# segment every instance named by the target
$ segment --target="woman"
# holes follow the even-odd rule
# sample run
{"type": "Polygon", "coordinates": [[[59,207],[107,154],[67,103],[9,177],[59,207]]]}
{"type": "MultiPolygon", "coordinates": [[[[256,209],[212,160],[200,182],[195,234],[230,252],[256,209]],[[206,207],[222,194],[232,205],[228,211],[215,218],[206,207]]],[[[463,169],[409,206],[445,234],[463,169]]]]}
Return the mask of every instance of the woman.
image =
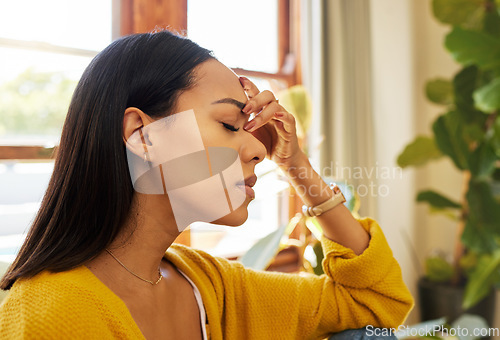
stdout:
{"type": "MultiPolygon", "coordinates": [[[[412,306],[412,298],[402,280],[400,270],[378,225],[370,219],[356,221],[338,199],[340,194],[329,190],[298,147],[293,116],[281,107],[269,91],[260,92],[247,78],[240,78],[211,56],[210,52],[188,40],[164,31],[159,33],[131,35],[115,41],[94,59],[84,73],[75,91],[64,126],[53,173],[39,212],[15,261],[0,282],[0,288],[12,290],[0,308],[0,338],[38,338],[202,339],[208,336],[212,339],[316,339],[338,331],[371,325],[378,327],[395,327],[402,323],[412,306]],[[314,207],[330,201],[318,220],[324,230],[325,276],[306,276],[254,271],[228,261],[173,243],[181,229],[169,192],[153,194],[134,189],[134,162],[127,162],[128,142],[139,135],[144,147],[144,163],[150,162],[148,147],[156,143],[143,134],[151,124],[185,111],[193,113],[197,123],[192,126],[195,136],[198,130],[206,150],[220,147],[237,151],[244,180],[244,200],[227,214],[216,218],[213,223],[237,226],[247,219],[247,206],[253,198],[254,168],[266,155],[276,162],[297,188],[307,188],[299,193],[307,206],[314,207]]],[[[186,141],[171,140],[170,151],[183,147],[186,141]]],[[[199,196],[209,202],[212,192],[202,192],[199,196]]],[[[193,205],[190,210],[197,211],[202,207],[193,205]]]]}

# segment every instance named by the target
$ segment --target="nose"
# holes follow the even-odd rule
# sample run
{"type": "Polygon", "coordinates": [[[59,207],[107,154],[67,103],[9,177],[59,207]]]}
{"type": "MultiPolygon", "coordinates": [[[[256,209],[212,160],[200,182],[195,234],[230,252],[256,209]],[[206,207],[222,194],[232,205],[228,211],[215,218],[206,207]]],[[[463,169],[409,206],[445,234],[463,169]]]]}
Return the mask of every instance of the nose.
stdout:
{"type": "Polygon", "coordinates": [[[260,163],[265,157],[267,152],[265,147],[263,143],[261,142],[255,137],[250,133],[245,133],[245,138],[240,149],[240,157],[242,162],[246,163],[253,162],[256,164],[260,163]]]}

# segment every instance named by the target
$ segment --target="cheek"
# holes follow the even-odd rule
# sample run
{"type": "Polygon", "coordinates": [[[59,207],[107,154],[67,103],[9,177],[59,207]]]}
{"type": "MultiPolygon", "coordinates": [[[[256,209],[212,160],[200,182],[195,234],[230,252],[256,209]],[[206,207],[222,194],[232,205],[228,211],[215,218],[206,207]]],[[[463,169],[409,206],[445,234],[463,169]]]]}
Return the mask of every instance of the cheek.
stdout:
{"type": "Polygon", "coordinates": [[[217,131],[217,127],[212,125],[213,124],[207,124],[207,125],[201,128],[200,130],[203,142],[205,146],[205,147],[222,146],[221,143],[223,140],[223,138],[221,138],[221,133],[217,131]]]}
{"type": "Polygon", "coordinates": [[[201,117],[198,115],[196,115],[197,125],[198,123],[198,129],[201,135],[202,140],[205,146],[205,147],[214,146],[221,146],[219,142],[223,141],[222,134],[220,127],[220,123],[212,119],[210,119],[204,115],[201,117]]]}

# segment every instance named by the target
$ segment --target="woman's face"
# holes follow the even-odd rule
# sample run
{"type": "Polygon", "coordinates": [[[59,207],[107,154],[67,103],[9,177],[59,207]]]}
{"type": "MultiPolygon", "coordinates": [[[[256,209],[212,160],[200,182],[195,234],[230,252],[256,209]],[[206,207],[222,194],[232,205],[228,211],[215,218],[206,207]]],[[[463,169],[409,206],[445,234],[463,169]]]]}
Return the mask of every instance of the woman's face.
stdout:
{"type": "Polygon", "coordinates": [[[239,156],[243,173],[247,186],[242,188],[246,192],[246,197],[243,203],[229,214],[212,222],[217,224],[232,225],[240,225],[248,218],[247,205],[255,197],[251,188],[255,165],[263,160],[266,154],[265,146],[250,133],[242,129],[249,117],[241,111],[248,99],[236,75],[228,68],[216,60],[209,60],[199,65],[195,70],[195,85],[190,89],[184,92],[179,96],[174,112],[182,112],[193,109],[205,148],[218,147],[230,148],[236,151],[239,156]]]}

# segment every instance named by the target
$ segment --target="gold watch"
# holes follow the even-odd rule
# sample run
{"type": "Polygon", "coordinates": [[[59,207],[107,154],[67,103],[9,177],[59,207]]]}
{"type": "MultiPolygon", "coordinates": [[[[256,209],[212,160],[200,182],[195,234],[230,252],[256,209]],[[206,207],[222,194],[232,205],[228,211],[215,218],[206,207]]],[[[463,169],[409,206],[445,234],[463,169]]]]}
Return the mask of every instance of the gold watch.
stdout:
{"type": "Polygon", "coordinates": [[[302,210],[303,214],[308,217],[315,217],[319,216],[325,212],[334,208],[342,203],[347,202],[339,187],[335,183],[331,183],[330,186],[334,194],[331,198],[324,202],[318,205],[310,207],[303,204],[302,210]]]}

